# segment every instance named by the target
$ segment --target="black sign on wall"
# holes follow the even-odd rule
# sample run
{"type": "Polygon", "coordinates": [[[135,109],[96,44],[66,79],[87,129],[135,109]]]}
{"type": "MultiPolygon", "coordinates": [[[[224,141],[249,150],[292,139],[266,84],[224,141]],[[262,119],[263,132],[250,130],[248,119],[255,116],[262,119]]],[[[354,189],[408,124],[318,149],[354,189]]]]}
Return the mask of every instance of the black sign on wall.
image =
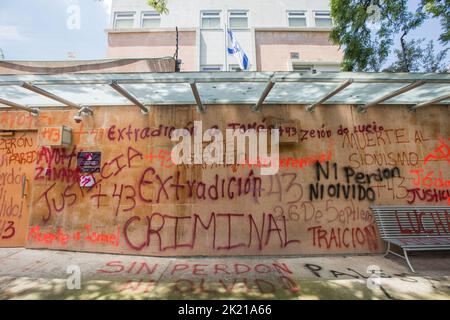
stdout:
{"type": "Polygon", "coordinates": [[[89,173],[100,172],[101,162],[101,152],[79,152],[77,156],[77,166],[79,169],[81,173],[89,173]]]}

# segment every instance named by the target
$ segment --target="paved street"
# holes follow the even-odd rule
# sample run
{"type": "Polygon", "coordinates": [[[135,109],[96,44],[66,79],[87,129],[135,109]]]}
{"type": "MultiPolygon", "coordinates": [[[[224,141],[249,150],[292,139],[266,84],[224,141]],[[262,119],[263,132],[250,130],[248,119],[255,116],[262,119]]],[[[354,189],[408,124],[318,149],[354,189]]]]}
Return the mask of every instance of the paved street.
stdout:
{"type": "Polygon", "coordinates": [[[403,262],[395,257],[384,258],[380,255],[325,257],[288,257],[164,258],[40,250],[20,249],[0,249],[0,299],[268,299],[450,299],[450,254],[413,254],[412,260],[419,273],[411,274],[403,262]]]}

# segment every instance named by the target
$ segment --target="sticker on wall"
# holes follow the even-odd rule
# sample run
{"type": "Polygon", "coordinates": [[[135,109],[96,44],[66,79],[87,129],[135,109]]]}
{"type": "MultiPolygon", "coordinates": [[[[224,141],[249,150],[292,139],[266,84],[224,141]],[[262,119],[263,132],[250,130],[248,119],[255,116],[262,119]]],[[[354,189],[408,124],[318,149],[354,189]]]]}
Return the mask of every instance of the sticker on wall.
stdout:
{"type": "Polygon", "coordinates": [[[81,176],[80,179],[80,187],[86,187],[86,188],[94,186],[95,182],[95,177],[91,175],[87,175],[85,176],[81,176]]]}
{"type": "Polygon", "coordinates": [[[79,152],[77,158],[77,166],[79,169],[81,173],[89,173],[100,172],[101,160],[101,152],[79,152]]]}

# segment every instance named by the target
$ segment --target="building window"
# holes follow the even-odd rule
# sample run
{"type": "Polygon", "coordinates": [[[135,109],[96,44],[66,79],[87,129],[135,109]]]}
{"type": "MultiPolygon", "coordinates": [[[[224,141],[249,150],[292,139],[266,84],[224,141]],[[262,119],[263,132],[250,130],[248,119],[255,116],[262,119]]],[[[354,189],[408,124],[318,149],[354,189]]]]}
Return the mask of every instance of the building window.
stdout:
{"type": "Polygon", "coordinates": [[[330,13],[329,11],[320,11],[314,13],[315,19],[315,23],[316,27],[327,28],[329,28],[333,26],[333,25],[330,13]]]}
{"type": "Polygon", "coordinates": [[[116,12],[115,15],[114,25],[114,29],[127,29],[132,28],[134,27],[134,23],[135,13],[133,12],[116,12]]]}
{"type": "Polygon", "coordinates": [[[232,29],[247,29],[248,27],[248,12],[244,11],[232,11],[234,12],[229,12],[229,28],[232,29]]]}
{"type": "Polygon", "coordinates": [[[288,23],[289,27],[306,27],[307,25],[306,15],[305,11],[290,11],[292,12],[288,12],[288,23]]]}
{"type": "Polygon", "coordinates": [[[294,64],[293,64],[292,69],[293,67],[293,71],[298,72],[309,72],[313,71],[314,67],[313,65],[294,64]]]}
{"type": "Polygon", "coordinates": [[[201,28],[204,29],[221,29],[220,13],[219,11],[215,11],[213,12],[202,12],[201,15],[201,28]]]}
{"type": "Polygon", "coordinates": [[[201,67],[201,71],[210,72],[218,71],[222,71],[222,66],[220,65],[202,65],[201,67]]]}
{"type": "Polygon", "coordinates": [[[142,13],[141,26],[143,28],[158,28],[160,27],[161,17],[157,12],[144,12],[142,13]]]}
{"type": "Polygon", "coordinates": [[[290,58],[294,60],[296,60],[300,59],[300,57],[299,52],[291,52],[290,54],[290,58]]]}

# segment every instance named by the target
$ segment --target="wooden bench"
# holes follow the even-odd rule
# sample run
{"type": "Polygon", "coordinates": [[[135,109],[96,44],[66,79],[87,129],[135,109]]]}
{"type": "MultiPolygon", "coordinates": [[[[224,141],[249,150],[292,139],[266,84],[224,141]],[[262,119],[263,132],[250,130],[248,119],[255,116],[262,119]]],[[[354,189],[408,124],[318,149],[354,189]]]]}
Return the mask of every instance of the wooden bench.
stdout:
{"type": "Polygon", "coordinates": [[[382,239],[388,243],[387,249],[385,256],[391,253],[405,259],[412,272],[415,272],[408,257],[408,251],[415,251],[450,250],[450,206],[371,206],[382,239]],[[391,251],[391,244],[398,246],[403,250],[403,256],[395,252],[391,251]]]}

